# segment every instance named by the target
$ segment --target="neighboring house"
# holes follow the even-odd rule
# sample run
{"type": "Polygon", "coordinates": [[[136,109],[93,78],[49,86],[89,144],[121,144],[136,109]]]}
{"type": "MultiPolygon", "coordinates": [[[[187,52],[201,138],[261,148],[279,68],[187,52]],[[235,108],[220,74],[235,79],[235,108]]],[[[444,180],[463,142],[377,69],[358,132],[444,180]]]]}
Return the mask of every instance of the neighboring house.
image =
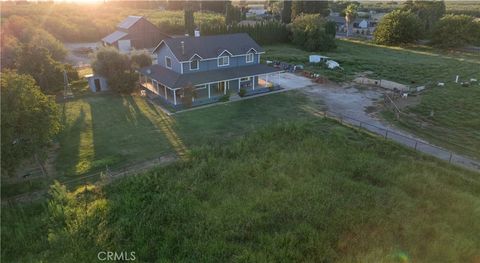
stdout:
{"type": "Polygon", "coordinates": [[[114,46],[123,52],[127,52],[133,49],[145,49],[154,48],[160,41],[170,37],[167,35],[162,33],[159,28],[141,16],[128,16],[127,18],[117,25],[117,30],[111,34],[102,39],[102,43],[106,46],[114,46]]]}
{"type": "Polygon", "coordinates": [[[242,88],[246,94],[267,91],[274,86],[272,74],[281,72],[281,70],[260,63],[260,57],[265,51],[246,33],[172,38],[162,40],[153,52],[157,55],[158,62],[154,65],[140,69],[140,81],[143,87],[150,91],[149,93],[159,97],[174,105],[180,105],[184,87],[194,86],[195,90],[194,102],[199,104],[217,101],[222,96],[232,93],[238,93],[242,88]]]}
{"type": "MultiPolygon", "coordinates": [[[[365,18],[357,18],[350,24],[352,24],[352,28],[354,33],[357,33],[362,32],[358,30],[368,30],[370,33],[374,31],[378,21],[374,20],[365,18]]],[[[347,27],[346,26],[346,21],[344,17],[340,16],[333,16],[331,15],[327,17],[327,20],[335,22],[337,26],[337,30],[341,32],[345,32],[347,27]]]]}
{"type": "Polygon", "coordinates": [[[265,15],[266,11],[267,11],[264,6],[265,5],[257,4],[250,4],[246,7],[248,8],[248,12],[246,14],[247,17],[252,17],[261,16],[265,15]]]}

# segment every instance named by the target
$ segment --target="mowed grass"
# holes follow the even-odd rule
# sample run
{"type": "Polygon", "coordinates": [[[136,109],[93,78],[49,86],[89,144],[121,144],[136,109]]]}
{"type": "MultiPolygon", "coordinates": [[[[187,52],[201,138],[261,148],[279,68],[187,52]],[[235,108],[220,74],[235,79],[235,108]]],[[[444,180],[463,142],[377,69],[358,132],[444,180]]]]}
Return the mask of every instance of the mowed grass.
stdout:
{"type": "Polygon", "coordinates": [[[318,119],[291,121],[270,125],[243,137],[192,148],[189,159],[139,176],[125,178],[103,187],[80,188],[68,194],[57,187],[55,196],[48,205],[36,204],[4,208],[2,212],[2,260],[10,262],[95,262],[99,251],[134,251],[138,262],[477,262],[480,256],[480,178],[478,173],[470,172],[374,137],[369,136],[327,120],[318,119]]]}
{"type": "MultiPolygon", "coordinates": [[[[419,46],[404,48],[395,48],[375,45],[363,42],[357,42],[337,40],[338,48],[333,52],[320,53],[339,62],[344,69],[343,73],[308,65],[306,69],[321,73],[338,81],[350,80],[358,73],[369,71],[373,72],[371,76],[395,81],[415,87],[425,85],[429,87],[422,95],[420,104],[406,108],[400,120],[393,120],[393,113],[384,111],[384,116],[398,125],[434,143],[464,154],[480,159],[480,119],[478,115],[480,111],[480,82],[473,83],[471,87],[462,87],[454,82],[456,75],[460,75],[460,81],[468,81],[472,78],[480,80],[480,53],[469,53],[458,51],[443,51],[423,46],[419,46]],[[438,82],[444,82],[446,87],[436,87],[438,82]]],[[[314,53],[305,52],[289,45],[279,45],[266,47],[265,59],[286,61],[307,64],[309,55],[314,53]]]]}
{"type": "Polygon", "coordinates": [[[111,94],[87,96],[59,105],[63,114],[64,131],[59,135],[60,149],[56,164],[57,172],[69,177],[94,171],[103,170],[108,166],[112,169],[158,157],[168,154],[184,154],[190,147],[218,141],[226,142],[230,139],[262,126],[283,120],[291,120],[311,117],[311,114],[300,108],[312,103],[299,93],[294,92],[289,94],[274,94],[252,100],[248,100],[182,113],[172,116],[168,116],[157,107],[147,102],[144,98],[135,96],[123,96],[111,94]]]}

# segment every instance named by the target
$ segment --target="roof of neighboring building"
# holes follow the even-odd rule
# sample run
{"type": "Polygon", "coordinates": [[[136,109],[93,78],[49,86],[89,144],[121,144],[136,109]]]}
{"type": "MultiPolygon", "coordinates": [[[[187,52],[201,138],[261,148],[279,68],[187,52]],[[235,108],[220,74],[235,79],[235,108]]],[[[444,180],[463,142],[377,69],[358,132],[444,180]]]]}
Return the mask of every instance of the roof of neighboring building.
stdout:
{"type": "Polygon", "coordinates": [[[201,72],[185,74],[180,74],[165,68],[157,64],[138,70],[143,74],[151,78],[156,80],[160,83],[174,89],[184,87],[188,84],[196,85],[240,78],[282,71],[281,69],[275,68],[262,64],[230,68],[201,72]],[[151,74],[147,74],[149,69],[151,74]]]}
{"type": "Polygon", "coordinates": [[[127,35],[128,35],[128,33],[120,31],[116,31],[103,38],[102,37],[102,42],[103,41],[109,44],[113,44],[115,42],[119,40],[127,35]]]}
{"type": "Polygon", "coordinates": [[[132,26],[137,22],[143,18],[142,16],[129,16],[117,25],[118,28],[127,29],[128,29],[132,26]]]}
{"type": "Polygon", "coordinates": [[[263,48],[256,43],[247,33],[237,33],[235,34],[230,34],[206,36],[194,37],[187,37],[171,38],[163,40],[155,49],[154,53],[162,43],[166,43],[179,61],[188,61],[195,53],[204,59],[217,57],[223,53],[226,49],[232,56],[246,54],[252,47],[257,52],[263,52],[263,48]],[[184,51],[182,51],[182,40],[184,47],[184,51]]]}

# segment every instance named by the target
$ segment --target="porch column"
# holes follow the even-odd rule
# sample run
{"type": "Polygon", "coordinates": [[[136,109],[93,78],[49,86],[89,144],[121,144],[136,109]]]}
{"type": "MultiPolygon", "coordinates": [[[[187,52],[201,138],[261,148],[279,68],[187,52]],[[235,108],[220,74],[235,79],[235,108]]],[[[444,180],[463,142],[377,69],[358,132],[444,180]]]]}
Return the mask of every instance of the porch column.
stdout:
{"type": "Polygon", "coordinates": [[[208,84],[208,98],[212,97],[211,96],[211,91],[210,90],[211,84],[208,84]]]}
{"type": "Polygon", "coordinates": [[[253,86],[251,87],[253,87],[252,90],[256,89],[255,88],[255,76],[252,77],[253,86]]]}
{"type": "Polygon", "coordinates": [[[240,82],[241,78],[239,78],[238,81],[238,92],[240,92],[241,86],[240,87],[240,82]]]}
{"type": "Polygon", "coordinates": [[[176,90],[173,90],[174,104],[175,106],[177,104],[176,99],[176,90]]]}
{"type": "Polygon", "coordinates": [[[157,94],[158,96],[160,92],[159,87],[159,86],[158,82],[156,82],[156,88],[157,94]]]}
{"type": "Polygon", "coordinates": [[[265,77],[266,86],[268,87],[268,74],[266,74],[265,77]]]}
{"type": "Polygon", "coordinates": [[[227,82],[226,81],[222,82],[224,83],[224,94],[226,95],[227,86],[227,82]]]}
{"type": "Polygon", "coordinates": [[[165,98],[168,102],[167,88],[168,87],[164,86],[165,96],[165,98]]]}

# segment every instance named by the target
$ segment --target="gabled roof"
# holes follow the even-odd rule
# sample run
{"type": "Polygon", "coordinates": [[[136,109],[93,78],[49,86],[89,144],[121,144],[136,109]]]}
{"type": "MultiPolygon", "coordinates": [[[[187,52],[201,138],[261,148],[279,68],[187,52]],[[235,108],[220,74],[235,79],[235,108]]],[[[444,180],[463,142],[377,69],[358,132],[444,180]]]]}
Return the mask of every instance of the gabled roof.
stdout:
{"type": "Polygon", "coordinates": [[[137,22],[143,18],[142,16],[129,16],[117,25],[118,28],[127,29],[128,29],[132,26],[137,22]]]}
{"type": "Polygon", "coordinates": [[[257,52],[264,52],[263,48],[258,45],[247,33],[237,33],[235,34],[229,34],[208,36],[192,37],[182,37],[165,39],[155,48],[154,52],[159,48],[162,43],[165,43],[171,50],[179,61],[188,61],[195,53],[204,59],[213,58],[217,57],[226,50],[227,51],[234,56],[246,54],[250,50],[253,48],[257,52]],[[182,51],[182,42],[183,40],[184,51],[182,51]]]}
{"type": "Polygon", "coordinates": [[[103,38],[102,37],[102,42],[103,41],[109,44],[113,44],[115,42],[119,40],[129,34],[121,31],[116,31],[111,34],[103,38]]]}

